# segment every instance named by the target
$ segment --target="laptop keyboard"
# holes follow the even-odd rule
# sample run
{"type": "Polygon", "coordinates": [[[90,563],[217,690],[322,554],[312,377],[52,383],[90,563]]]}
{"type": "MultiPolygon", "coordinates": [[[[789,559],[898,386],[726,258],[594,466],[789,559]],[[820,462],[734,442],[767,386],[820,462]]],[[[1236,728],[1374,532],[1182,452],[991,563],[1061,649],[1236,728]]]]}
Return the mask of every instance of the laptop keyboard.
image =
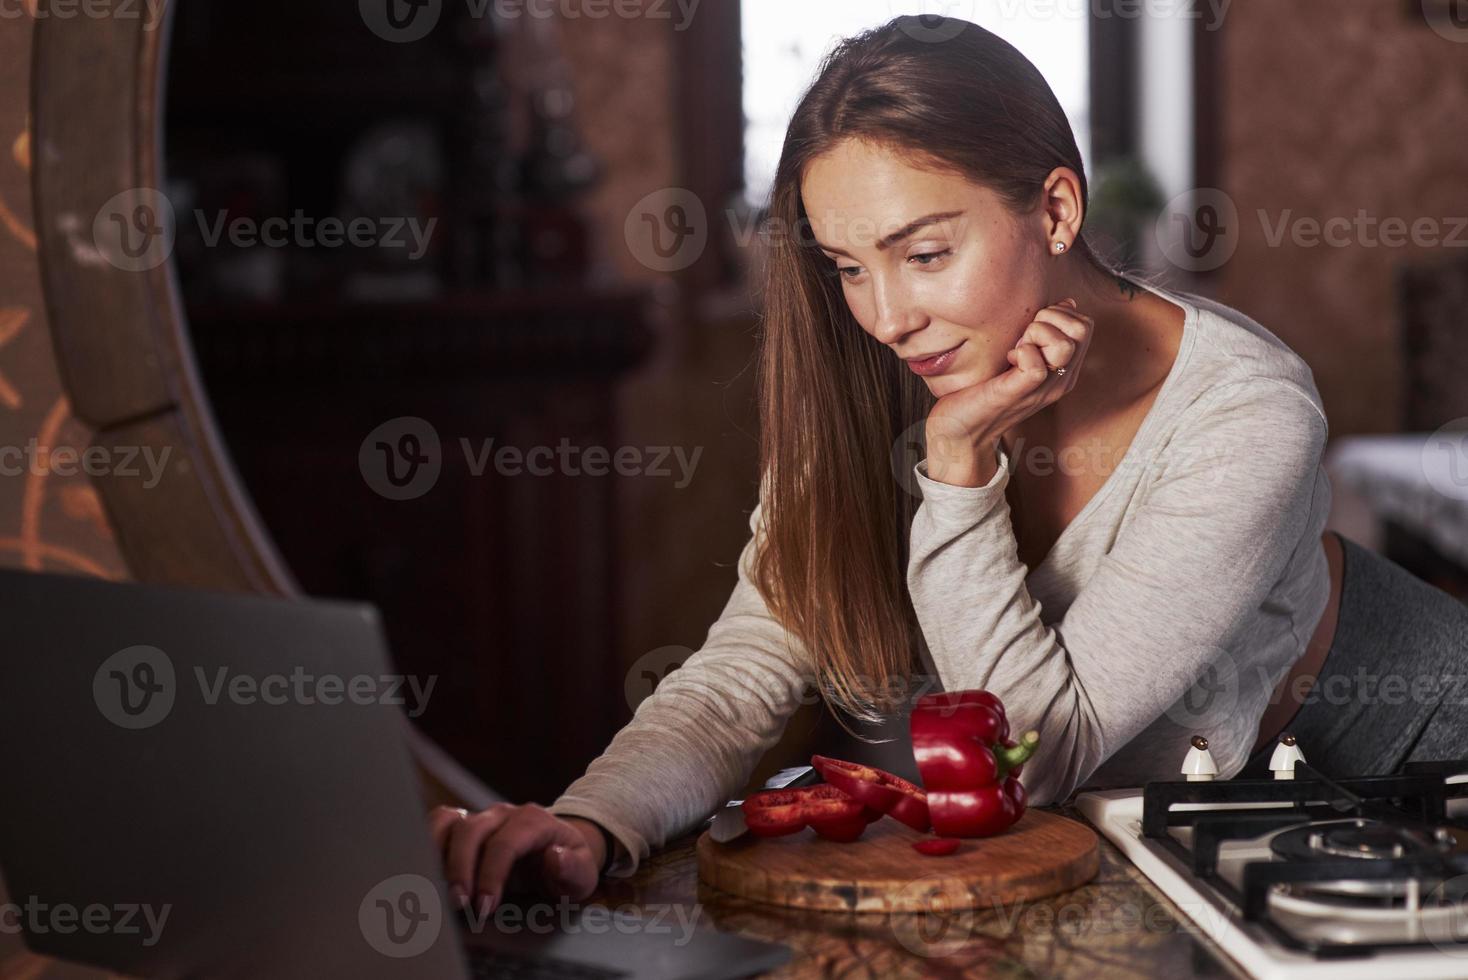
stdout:
{"type": "Polygon", "coordinates": [[[470,974],[477,980],[572,980],[610,980],[632,976],[624,971],[544,956],[526,956],[499,950],[477,948],[470,950],[470,974]]]}

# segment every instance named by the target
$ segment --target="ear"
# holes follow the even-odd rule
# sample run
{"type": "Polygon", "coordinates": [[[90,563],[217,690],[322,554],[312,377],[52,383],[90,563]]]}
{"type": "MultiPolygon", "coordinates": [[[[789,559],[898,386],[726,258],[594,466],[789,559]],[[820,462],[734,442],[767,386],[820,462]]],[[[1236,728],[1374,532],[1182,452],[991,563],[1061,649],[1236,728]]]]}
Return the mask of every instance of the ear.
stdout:
{"type": "Polygon", "coordinates": [[[1073,243],[1079,236],[1084,217],[1084,209],[1079,175],[1069,167],[1058,167],[1047,178],[1042,191],[1040,218],[1043,224],[1042,232],[1046,240],[1060,238],[1073,243]]]}

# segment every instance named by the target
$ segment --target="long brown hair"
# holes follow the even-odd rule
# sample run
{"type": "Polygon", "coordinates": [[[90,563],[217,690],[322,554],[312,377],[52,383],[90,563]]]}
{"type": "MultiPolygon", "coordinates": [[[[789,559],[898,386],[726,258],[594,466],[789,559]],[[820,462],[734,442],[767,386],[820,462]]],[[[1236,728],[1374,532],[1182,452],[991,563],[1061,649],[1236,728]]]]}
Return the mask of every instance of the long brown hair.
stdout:
{"type": "MultiPolygon", "coordinates": [[[[828,260],[814,243],[799,189],[807,164],[844,140],[855,138],[884,145],[988,187],[1020,215],[1039,207],[1044,180],[1059,166],[1078,173],[1084,202],[1087,192],[1082,158],[1066,116],[1042,74],[1010,44],[975,23],[932,17],[902,17],[840,42],[825,59],[789,123],[771,194],[759,376],[763,537],[755,565],[755,582],[776,617],[808,648],[816,665],[818,686],[829,704],[863,720],[877,722],[906,696],[906,681],[915,667],[920,632],[906,585],[907,536],[920,499],[910,484],[911,448],[934,401],[926,386],[854,320],[828,260]]],[[[1106,273],[1112,272],[1081,236],[1073,252],[1106,273]]]]}

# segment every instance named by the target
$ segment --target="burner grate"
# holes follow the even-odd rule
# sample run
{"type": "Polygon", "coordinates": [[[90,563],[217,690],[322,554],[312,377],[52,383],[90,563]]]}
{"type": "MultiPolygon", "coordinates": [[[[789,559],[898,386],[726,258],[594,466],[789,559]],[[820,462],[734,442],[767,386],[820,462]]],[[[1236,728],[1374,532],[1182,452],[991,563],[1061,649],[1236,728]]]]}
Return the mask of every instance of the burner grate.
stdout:
{"type": "Polygon", "coordinates": [[[1393,775],[1333,779],[1299,762],[1294,780],[1162,781],[1147,784],[1143,792],[1142,836],[1183,873],[1190,873],[1247,921],[1265,930],[1282,945],[1324,958],[1353,957],[1430,942],[1464,948],[1464,905],[1468,892],[1468,853],[1468,826],[1447,818],[1447,801],[1468,796],[1468,783],[1448,783],[1448,777],[1468,775],[1468,761],[1411,764],[1393,775]],[[1226,844],[1268,840],[1267,858],[1240,864],[1240,853],[1253,857],[1249,846],[1231,851],[1232,882],[1220,871],[1226,844]],[[1339,918],[1340,929],[1320,928],[1339,918]]]}

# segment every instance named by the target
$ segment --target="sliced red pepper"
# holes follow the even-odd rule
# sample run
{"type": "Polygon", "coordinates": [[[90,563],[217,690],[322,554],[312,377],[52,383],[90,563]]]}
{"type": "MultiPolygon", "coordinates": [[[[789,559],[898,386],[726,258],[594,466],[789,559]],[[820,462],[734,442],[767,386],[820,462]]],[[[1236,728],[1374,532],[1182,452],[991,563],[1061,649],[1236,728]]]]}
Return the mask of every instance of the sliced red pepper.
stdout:
{"type": "Polygon", "coordinates": [[[902,778],[878,768],[818,755],[812,757],[812,765],[828,783],[837,787],[852,798],[901,822],[919,832],[926,832],[930,826],[927,798],[922,788],[902,778]]]}
{"type": "Polygon", "coordinates": [[[775,837],[796,833],[809,825],[819,836],[835,841],[846,842],[859,838],[868,824],[884,815],[881,811],[866,807],[831,784],[818,784],[791,790],[766,790],[748,797],[741,805],[747,826],[751,833],[763,837],[775,837]]]}
{"type": "Polygon", "coordinates": [[[950,855],[957,851],[961,842],[955,838],[926,838],[912,843],[913,848],[924,855],[933,856],[943,856],[950,855]]]}
{"type": "Polygon", "coordinates": [[[928,695],[918,700],[909,719],[915,757],[927,795],[931,823],[935,833],[952,837],[981,837],[1000,833],[1022,817],[1027,799],[1017,777],[1022,763],[1034,753],[1039,733],[1027,732],[1017,744],[1008,738],[1008,723],[998,698],[986,691],[959,691],[928,695]]]}

